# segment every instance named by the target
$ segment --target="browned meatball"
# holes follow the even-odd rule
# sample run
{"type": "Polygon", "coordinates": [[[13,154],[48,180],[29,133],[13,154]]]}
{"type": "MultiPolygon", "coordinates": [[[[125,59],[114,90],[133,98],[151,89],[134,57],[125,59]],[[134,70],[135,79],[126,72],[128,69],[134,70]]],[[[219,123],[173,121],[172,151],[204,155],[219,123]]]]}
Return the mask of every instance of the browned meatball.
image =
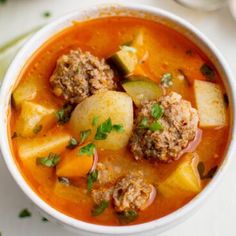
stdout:
{"type": "Polygon", "coordinates": [[[144,102],[140,108],[138,109],[133,134],[129,142],[131,150],[135,157],[135,159],[139,159],[143,157],[147,159],[165,162],[169,162],[178,158],[179,153],[188,145],[189,141],[193,140],[197,131],[198,127],[199,118],[197,110],[193,108],[189,102],[183,99],[179,93],[172,92],[167,95],[163,96],[158,100],[144,102]],[[157,119],[152,114],[154,106],[162,107],[161,108],[163,114],[157,119]],[[155,129],[150,128],[153,123],[157,123],[160,125],[153,128],[155,129]]]}
{"type": "Polygon", "coordinates": [[[113,79],[114,74],[110,67],[106,64],[104,59],[100,59],[94,56],[89,52],[83,52],[79,49],[77,50],[72,50],[67,54],[63,55],[57,60],[57,64],[55,69],[50,79],[50,83],[53,89],[54,94],[58,96],[62,97],[67,101],[73,103],[78,103],[87,97],[101,90],[111,90],[115,89],[116,85],[113,79]]]}

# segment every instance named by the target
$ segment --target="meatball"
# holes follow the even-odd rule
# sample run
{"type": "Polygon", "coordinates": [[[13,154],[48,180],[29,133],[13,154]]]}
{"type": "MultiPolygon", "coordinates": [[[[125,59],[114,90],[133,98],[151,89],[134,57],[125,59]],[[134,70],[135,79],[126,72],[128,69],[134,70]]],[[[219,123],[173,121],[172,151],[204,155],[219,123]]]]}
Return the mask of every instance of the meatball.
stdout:
{"type": "Polygon", "coordinates": [[[151,193],[153,190],[153,186],[150,184],[145,183],[144,179],[143,179],[142,175],[138,174],[129,174],[118,181],[115,186],[114,189],[112,196],[115,209],[118,212],[122,212],[128,210],[140,210],[144,209],[147,205],[149,201],[151,193]]]}
{"type": "Polygon", "coordinates": [[[104,59],[100,59],[94,56],[89,52],[83,52],[79,49],[77,50],[72,50],[67,54],[63,55],[57,60],[57,64],[55,69],[50,79],[50,83],[53,89],[54,94],[57,96],[63,97],[67,102],[76,103],[80,102],[87,97],[99,91],[112,90],[116,88],[116,84],[113,80],[114,74],[110,67],[106,64],[104,59]]]}
{"type": "Polygon", "coordinates": [[[91,194],[92,198],[95,203],[95,204],[99,204],[103,201],[110,201],[112,197],[113,191],[114,190],[113,187],[103,187],[96,189],[92,190],[91,194]]]}
{"type": "Polygon", "coordinates": [[[129,143],[131,151],[137,160],[143,157],[150,160],[155,160],[165,162],[169,162],[179,158],[179,153],[188,145],[189,141],[193,140],[196,134],[198,127],[199,118],[197,110],[193,108],[189,102],[183,99],[179,93],[172,92],[167,95],[160,97],[159,100],[145,101],[137,111],[134,129],[129,143]],[[161,108],[162,114],[157,120],[152,114],[154,106],[158,106],[160,111],[161,108]],[[150,128],[152,123],[158,123],[158,127],[154,130],[150,128]],[[141,124],[145,118],[146,127],[141,124]]]}

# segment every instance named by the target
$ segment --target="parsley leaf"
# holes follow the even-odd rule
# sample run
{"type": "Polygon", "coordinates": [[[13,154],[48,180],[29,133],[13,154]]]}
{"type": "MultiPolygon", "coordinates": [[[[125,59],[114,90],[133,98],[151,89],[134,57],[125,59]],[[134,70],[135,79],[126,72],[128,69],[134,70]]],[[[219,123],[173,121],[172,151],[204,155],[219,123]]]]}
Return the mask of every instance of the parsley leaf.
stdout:
{"type": "Polygon", "coordinates": [[[115,132],[119,132],[119,133],[124,131],[124,128],[122,124],[115,124],[112,126],[112,130],[117,131],[115,132]]]}
{"type": "Polygon", "coordinates": [[[29,209],[24,208],[26,209],[21,210],[21,211],[18,216],[20,218],[22,218],[31,217],[31,213],[27,210],[29,209]]]}
{"type": "Polygon", "coordinates": [[[141,128],[148,128],[149,126],[148,125],[148,121],[147,117],[145,117],[140,121],[139,126],[141,128]]]}
{"type": "Polygon", "coordinates": [[[53,167],[57,165],[59,163],[60,159],[60,155],[53,153],[48,153],[50,154],[46,157],[40,157],[36,159],[36,163],[40,165],[42,165],[48,167],[53,167]]]}
{"type": "Polygon", "coordinates": [[[200,69],[201,73],[205,76],[207,80],[211,81],[215,79],[215,72],[208,64],[204,63],[201,67],[200,69]]]}
{"type": "Polygon", "coordinates": [[[172,76],[172,74],[170,73],[167,73],[163,74],[163,75],[161,79],[161,84],[163,87],[167,88],[173,85],[172,76]]]}
{"type": "Polygon", "coordinates": [[[92,125],[95,126],[98,124],[99,117],[97,116],[95,116],[92,121],[92,125]]]}
{"type": "Polygon", "coordinates": [[[0,0],[0,4],[5,4],[7,1],[8,0],[0,0]]]}
{"type": "Polygon", "coordinates": [[[151,114],[153,118],[157,119],[161,118],[164,112],[163,108],[158,104],[156,103],[157,104],[153,104],[151,108],[151,114]]]}
{"type": "Polygon", "coordinates": [[[92,156],[94,153],[95,145],[92,143],[91,143],[87,144],[87,145],[82,147],[79,151],[79,155],[85,155],[92,156]]]}
{"type": "Polygon", "coordinates": [[[67,123],[69,120],[71,116],[71,114],[74,108],[71,104],[65,104],[62,108],[57,111],[56,114],[58,124],[62,124],[60,125],[67,123]]]}
{"type": "Polygon", "coordinates": [[[74,149],[77,145],[78,147],[78,141],[75,139],[77,138],[71,137],[67,146],[68,149],[74,149]]]}
{"type": "Polygon", "coordinates": [[[46,10],[43,14],[44,17],[47,18],[51,17],[51,12],[47,11],[46,10]]]}
{"type": "Polygon", "coordinates": [[[103,213],[105,209],[109,206],[109,202],[104,200],[102,201],[101,202],[101,203],[95,206],[94,207],[91,212],[92,216],[97,216],[103,213]]]}
{"type": "Polygon", "coordinates": [[[37,134],[38,133],[41,131],[43,126],[42,125],[38,125],[38,124],[34,127],[33,132],[33,133],[37,134]]]}
{"type": "Polygon", "coordinates": [[[109,118],[106,120],[98,126],[95,136],[96,141],[97,140],[101,140],[106,139],[108,132],[109,134],[112,130],[112,125],[111,118],[109,118]]]}
{"type": "Polygon", "coordinates": [[[154,132],[157,131],[162,131],[163,129],[163,127],[161,123],[157,121],[155,122],[153,122],[149,127],[150,130],[154,132]]]}
{"type": "Polygon", "coordinates": [[[87,185],[88,191],[91,191],[93,186],[93,183],[97,181],[98,177],[98,172],[99,171],[95,170],[94,171],[88,174],[87,181],[87,185]]]}
{"type": "Polygon", "coordinates": [[[43,217],[40,219],[44,222],[48,222],[48,219],[44,217],[43,217]]]}
{"type": "Polygon", "coordinates": [[[138,213],[134,210],[129,210],[125,211],[118,213],[117,214],[118,217],[120,222],[124,224],[127,224],[133,221],[138,217],[138,213]]]}
{"type": "Polygon", "coordinates": [[[80,144],[82,144],[87,138],[91,133],[91,129],[87,129],[89,130],[81,131],[80,134],[80,144]]]}

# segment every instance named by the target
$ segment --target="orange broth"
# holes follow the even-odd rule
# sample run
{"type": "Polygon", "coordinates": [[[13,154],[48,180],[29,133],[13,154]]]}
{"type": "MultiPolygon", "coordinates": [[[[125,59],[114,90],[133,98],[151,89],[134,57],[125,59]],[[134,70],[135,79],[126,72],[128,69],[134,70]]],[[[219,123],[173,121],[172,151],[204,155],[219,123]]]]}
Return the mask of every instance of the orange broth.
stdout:
{"type": "MultiPolygon", "coordinates": [[[[131,40],[138,29],[143,28],[146,34],[146,45],[149,51],[149,57],[143,66],[151,79],[159,83],[162,75],[168,71],[176,75],[180,69],[184,71],[191,84],[194,79],[206,80],[199,69],[204,62],[211,63],[206,56],[192,43],[180,34],[169,28],[161,24],[142,19],[127,17],[109,17],[75,24],[59,33],[46,42],[31,58],[26,64],[19,76],[19,87],[23,81],[35,79],[40,92],[33,101],[45,105],[52,105],[59,108],[63,105],[63,101],[55,97],[51,91],[49,84],[49,78],[55,67],[58,57],[72,49],[80,48],[89,51],[100,58],[106,58],[118,50],[120,45],[131,40]]],[[[21,138],[18,137],[11,140],[12,144],[12,150],[17,164],[20,169],[22,174],[27,182],[38,195],[47,203],[59,211],[67,215],[80,220],[96,224],[107,225],[120,225],[112,207],[105,210],[104,213],[96,217],[91,216],[91,209],[93,206],[93,202],[90,196],[86,191],[86,182],[82,180],[74,180],[75,187],[69,187],[61,185],[55,188],[56,177],[54,169],[36,165],[35,161],[29,160],[22,162],[17,153],[17,146],[21,138]]],[[[174,162],[170,164],[154,164],[145,160],[139,161],[134,161],[131,153],[126,149],[114,151],[104,150],[98,150],[99,161],[104,162],[109,162],[114,166],[119,166],[127,173],[128,171],[142,169],[147,180],[155,184],[166,176],[177,165],[179,161],[174,162]]],[[[196,151],[208,170],[213,167],[220,164],[223,158],[227,143],[227,139],[229,131],[229,126],[218,129],[203,129],[203,136],[201,142],[196,151]]],[[[158,194],[153,204],[145,210],[139,213],[139,217],[131,224],[137,224],[146,222],[160,218],[172,212],[181,207],[192,199],[192,197],[175,197],[167,199],[158,194]]],[[[195,107],[192,85],[185,88],[173,86],[170,90],[177,91],[195,107]]],[[[13,135],[15,128],[15,124],[19,114],[15,109],[11,109],[10,116],[10,134],[13,135]]],[[[51,131],[55,133],[61,130],[69,130],[68,125],[61,126],[55,125],[51,131]]],[[[216,74],[216,81],[224,89],[223,84],[218,74],[216,74]]],[[[201,181],[204,187],[209,181],[208,180],[201,181]]]]}

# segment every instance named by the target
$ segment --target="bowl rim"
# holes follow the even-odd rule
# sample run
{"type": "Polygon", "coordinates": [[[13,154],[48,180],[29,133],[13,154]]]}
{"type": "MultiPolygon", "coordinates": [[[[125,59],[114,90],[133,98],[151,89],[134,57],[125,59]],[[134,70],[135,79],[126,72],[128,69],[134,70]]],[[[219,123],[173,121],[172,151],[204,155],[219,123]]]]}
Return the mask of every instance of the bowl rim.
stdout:
{"type": "MultiPolygon", "coordinates": [[[[98,9],[106,9],[112,7],[117,7],[126,10],[144,12],[151,15],[163,17],[187,29],[191,32],[202,42],[206,44],[208,48],[217,59],[219,62],[225,73],[232,106],[231,109],[231,114],[234,119],[236,117],[235,108],[234,108],[236,101],[235,92],[236,82],[234,82],[232,72],[224,58],[218,50],[207,37],[202,34],[197,28],[183,19],[165,10],[155,7],[141,4],[115,3],[111,3],[107,4],[93,4],[89,7],[83,8],[78,8],[77,10],[63,16],[46,25],[33,36],[20,50],[8,69],[3,81],[0,93],[1,100],[0,101],[0,114],[5,114],[3,118],[0,121],[0,132],[2,136],[0,140],[0,146],[4,160],[10,173],[15,181],[21,189],[35,205],[46,214],[55,219],[75,229],[91,233],[109,234],[116,235],[136,233],[140,233],[144,231],[153,230],[157,228],[162,229],[168,228],[171,223],[173,225],[184,219],[190,212],[199,208],[201,204],[204,200],[215,187],[223,175],[233,155],[233,150],[235,150],[236,144],[234,137],[236,136],[236,130],[232,121],[231,124],[231,138],[225,158],[219,169],[214,177],[206,187],[195,197],[189,202],[182,207],[171,213],[159,219],[144,223],[127,226],[110,226],[98,225],[78,220],[66,215],[52,207],[37,195],[22,175],[13,158],[9,148],[7,124],[7,111],[6,106],[8,106],[10,96],[8,92],[11,87],[9,85],[10,81],[16,82],[18,74],[14,71],[17,71],[17,67],[25,53],[27,54],[31,46],[39,39],[43,38],[44,35],[58,26],[62,23],[75,18],[82,14],[83,10],[90,11],[98,9]]],[[[31,57],[35,51],[29,53],[31,57]]]]}

